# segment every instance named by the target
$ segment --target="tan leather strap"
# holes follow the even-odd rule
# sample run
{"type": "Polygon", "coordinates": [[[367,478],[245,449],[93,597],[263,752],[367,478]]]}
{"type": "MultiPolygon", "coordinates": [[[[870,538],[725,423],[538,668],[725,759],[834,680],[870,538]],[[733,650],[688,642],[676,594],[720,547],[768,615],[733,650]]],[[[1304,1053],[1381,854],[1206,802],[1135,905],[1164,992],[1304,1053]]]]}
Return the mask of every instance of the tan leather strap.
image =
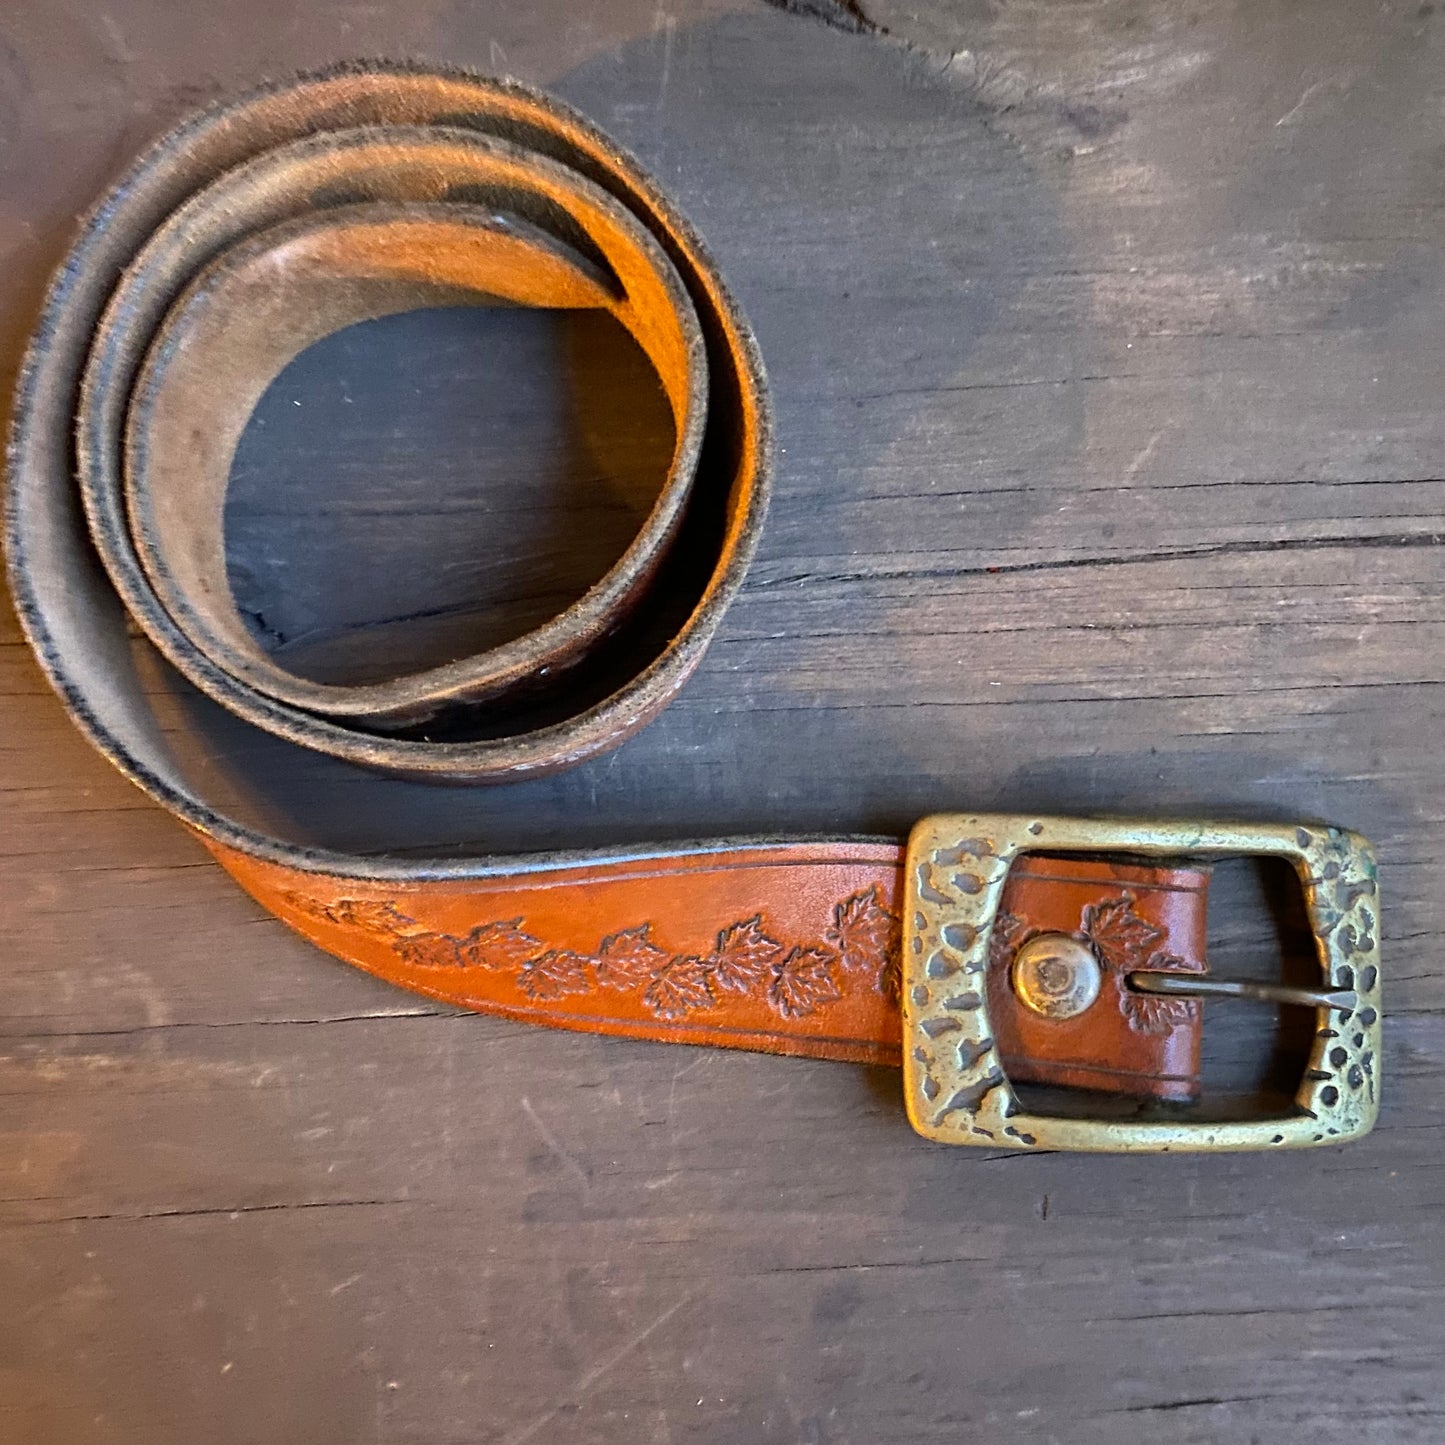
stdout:
{"type": "MultiPolygon", "coordinates": [[[[462,1007],[546,1025],[618,1035],[886,1064],[899,1062],[899,951],[902,848],[890,844],[802,842],[664,853],[652,858],[536,870],[466,882],[413,882],[402,886],[299,872],[212,844],[217,859],[262,904],[326,950],[395,984],[462,1007]]],[[[1125,973],[1144,966],[1186,972],[1203,971],[1208,874],[1200,869],[1077,858],[1028,857],[1014,866],[1005,892],[987,984],[998,1049],[1012,1079],[1171,1099],[1190,1099],[1198,1085],[1200,1009],[1194,1000],[1146,998],[1124,987],[1125,973]],[[1104,963],[1102,998],[1076,1020],[1044,1020],[1019,1004],[1008,978],[1015,948],[1044,931],[1074,934],[1087,941],[1104,963]]]]}

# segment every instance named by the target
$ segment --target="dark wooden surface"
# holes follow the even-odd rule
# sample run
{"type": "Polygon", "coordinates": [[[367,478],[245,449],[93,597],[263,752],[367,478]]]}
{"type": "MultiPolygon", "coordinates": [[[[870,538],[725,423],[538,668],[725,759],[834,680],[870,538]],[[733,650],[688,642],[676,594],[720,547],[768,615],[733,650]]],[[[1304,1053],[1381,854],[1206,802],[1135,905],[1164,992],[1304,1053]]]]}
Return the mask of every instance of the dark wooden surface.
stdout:
{"type": "MultiPolygon", "coordinates": [[[[756,570],[700,674],[659,723],[619,752],[556,780],[462,797],[281,764],[212,717],[200,717],[200,764],[246,784],[249,807],[317,837],[358,847],[528,847],[765,830],[902,831],[919,813],[957,806],[1318,817],[1365,830],[1382,850],[1387,1097],[1379,1131],[1360,1146],[1288,1156],[1103,1159],[937,1150],[910,1135],[891,1073],[558,1035],[435,1010],[325,958],[262,913],[72,731],[8,620],[0,644],[0,868],[7,914],[0,1009],[0,1442],[55,1442],[744,1442],[1435,1442],[1445,1435],[1445,969],[1442,965],[1442,535],[1445,531],[1445,6],[1348,0],[797,5],[792,13],[745,3],[194,3],[34,0],[0,14],[0,335],[10,367],[77,214],[146,140],[193,105],[267,75],[356,54],[410,54],[507,71],[558,90],[638,150],[707,235],[757,328],[777,393],[778,493],[756,570]]],[[[575,337],[446,315],[337,339],[277,382],[237,461],[233,574],[289,641],[435,604],[505,627],[606,564],[647,472],[647,383],[633,381],[630,441],[597,478],[588,407],[552,411],[566,447],[521,430],[520,472],[478,466],[496,343],[540,376],[575,337]],[[285,522],[285,482],[314,489],[377,590],[371,615],[323,533],[285,522]],[[408,582],[394,560],[422,546],[443,560],[408,582]]],[[[1214,919],[1221,960],[1257,963],[1274,935],[1248,871],[1226,876],[1214,919]]],[[[1270,1038],[1256,1016],[1210,1015],[1215,1062],[1237,1076],[1270,1038]]]]}

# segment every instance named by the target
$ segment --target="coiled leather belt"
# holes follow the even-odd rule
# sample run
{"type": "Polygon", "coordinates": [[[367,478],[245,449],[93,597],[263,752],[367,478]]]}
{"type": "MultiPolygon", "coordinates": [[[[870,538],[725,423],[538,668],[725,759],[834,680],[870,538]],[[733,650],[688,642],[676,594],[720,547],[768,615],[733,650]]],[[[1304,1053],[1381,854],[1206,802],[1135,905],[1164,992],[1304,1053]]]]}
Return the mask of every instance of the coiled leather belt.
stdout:
{"type": "Polygon", "coordinates": [[[361,858],[317,851],[256,830],[199,792],[172,758],[127,653],[132,622],[180,674],[247,724],[301,748],[404,775],[456,782],[508,780],[567,766],[619,742],[656,713],[698,664],[755,546],[769,485],[769,415],[761,363],[748,328],[696,234],[631,157],[567,107],[519,85],[453,72],[366,65],[275,86],[195,117],[154,146],[92,215],[52,286],[19,386],[7,498],[9,568],[22,623],[44,667],[82,729],[134,781],[198,832],[223,865],[263,904],[322,947],[407,988],[473,1008],[570,1028],[903,1065],[910,1118],[930,1138],[1020,1147],[1173,1148],[1321,1142],[1363,1132],[1374,1118],[1378,1072],[1378,979],[1373,861],[1363,841],[1333,829],[1156,827],[999,816],[924,820],[910,843],[746,841],[618,854],[422,860],[361,858]],[[250,635],[227,587],[222,518],[232,454],[261,391],[294,355],[340,326],[421,306],[497,302],[606,311],[634,336],[663,384],[676,435],[665,483],[635,542],[585,597],[539,629],[486,653],[381,683],[338,687],[289,674],[250,635]],[[1328,986],[1310,1070],[1289,1114],[1262,1121],[1102,1119],[1025,1113],[1015,1086],[1031,1082],[1175,1102],[1197,1094],[1208,854],[1249,850],[1291,856],[1305,883],[1328,986]]]}

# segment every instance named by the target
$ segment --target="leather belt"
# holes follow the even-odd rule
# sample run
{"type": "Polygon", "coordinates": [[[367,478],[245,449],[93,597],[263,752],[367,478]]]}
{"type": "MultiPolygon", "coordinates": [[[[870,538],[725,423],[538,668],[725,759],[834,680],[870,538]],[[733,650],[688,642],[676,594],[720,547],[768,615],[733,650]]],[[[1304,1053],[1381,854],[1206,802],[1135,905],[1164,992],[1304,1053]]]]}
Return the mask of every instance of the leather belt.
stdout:
{"type": "MultiPolygon", "coordinates": [[[[761,364],[750,332],[697,237],[631,158],[570,110],[520,86],[455,74],[371,66],[268,89],[185,124],[154,146],[92,217],[51,294],[22,384],[14,472],[67,470],[71,427],[89,535],[117,599],[169,662],[197,687],[249,723],[308,748],[408,775],[469,780],[526,776],[568,765],[615,744],[651,718],[694,669],[745,572],[766,507],[770,424],[761,364]],[[574,605],[539,629],[480,656],[368,687],[326,686],[278,668],[243,624],[225,581],[222,515],[230,457],[261,390],[293,355],[343,324],[415,308],[496,300],[607,311],[631,332],[651,361],[669,401],[677,437],[668,475],[642,530],[614,567],[574,605]]],[[[28,537],[23,552],[52,540],[28,537]]]]}
{"type": "Polygon", "coordinates": [[[1130,825],[1001,816],[925,819],[909,843],[749,840],[616,854],[400,861],[323,853],[256,830],[202,794],[170,754],[128,652],[132,622],[183,677],[249,725],[301,748],[405,775],[452,782],[497,781],[562,768],[616,744],[652,717],[695,668],[753,553],[769,486],[769,415],[762,367],[748,327],[694,231],[632,158],[566,106],[519,85],[459,73],[372,64],[268,87],[190,120],[153,147],[91,216],[52,286],[20,380],[6,518],[12,584],[26,635],[79,726],[126,774],[189,825],[253,897],[325,949],[397,984],[466,1007],[573,1029],[903,1066],[909,1117],[932,1139],[1043,1148],[1229,1148],[1325,1142],[1366,1132],[1378,1106],[1379,980],[1374,861],[1364,841],[1335,829],[1130,825]],[[222,515],[232,453],[265,385],[299,351],[345,324],[420,307],[495,302],[604,310],[632,334],[660,378],[674,422],[674,451],[655,505],[623,558],[580,601],[538,629],[489,652],[381,683],[345,687],[303,679],[278,666],[245,627],[226,584],[222,515]],[[1290,1110],[1259,1121],[1167,1112],[1199,1095],[1200,995],[1226,988],[1206,972],[1205,919],[1209,857],[1234,850],[1290,857],[1303,882],[1324,970],[1311,1063],[1290,1110]],[[1093,1109],[1026,1109],[1028,1085],[1073,1091],[1093,1109]]]}

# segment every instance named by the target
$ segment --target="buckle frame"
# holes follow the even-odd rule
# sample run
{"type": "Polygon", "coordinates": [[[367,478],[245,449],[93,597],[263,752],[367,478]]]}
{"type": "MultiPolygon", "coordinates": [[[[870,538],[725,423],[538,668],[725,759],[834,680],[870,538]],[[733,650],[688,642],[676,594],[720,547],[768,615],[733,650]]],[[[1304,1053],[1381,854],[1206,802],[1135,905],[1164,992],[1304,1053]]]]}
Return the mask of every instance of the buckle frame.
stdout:
{"type": "Polygon", "coordinates": [[[997,1147],[1104,1152],[1228,1151],[1330,1144],[1361,1137],[1372,1129],[1378,1115],[1381,1042],[1377,866],[1371,845],[1359,834],[1319,825],[1169,823],[1009,814],[945,814],[926,817],[912,830],[906,855],[902,985],[904,1094],[908,1117],[917,1132],[935,1142],[997,1147]],[[1275,856],[1291,861],[1299,877],[1326,987],[1354,989],[1358,1003],[1348,1016],[1320,1007],[1308,1061],[1289,1115],[1245,1120],[1109,1120],[1024,1113],[993,1046],[984,985],[991,933],[1010,866],[1021,853],[1032,851],[1275,856]]]}

